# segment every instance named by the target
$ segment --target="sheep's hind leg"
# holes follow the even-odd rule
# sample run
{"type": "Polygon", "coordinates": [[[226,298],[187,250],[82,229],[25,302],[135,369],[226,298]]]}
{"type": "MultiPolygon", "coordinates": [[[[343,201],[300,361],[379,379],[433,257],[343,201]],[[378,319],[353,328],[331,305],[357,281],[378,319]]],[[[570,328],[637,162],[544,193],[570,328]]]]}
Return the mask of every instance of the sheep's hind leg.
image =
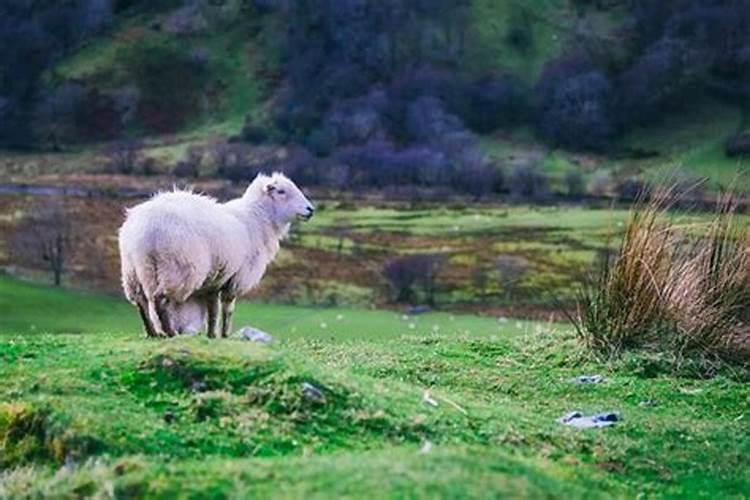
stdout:
{"type": "Polygon", "coordinates": [[[219,303],[219,293],[217,292],[209,295],[206,300],[207,310],[207,337],[212,338],[216,337],[218,323],[219,303]]]}
{"type": "Polygon", "coordinates": [[[154,298],[154,306],[163,331],[167,337],[176,337],[176,332],[173,327],[167,310],[167,298],[162,295],[154,298]]]}
{"type": "Polygon", "coordinates": [[[146,332],[147,337],[151,338],[159,336],[156,331],[149,317],[148,311],[148,307],[144,300],[139,300],[137,303],[137,307],[146,332]]]}
{"type": "Polygon", "coordinates": [[[233,315],[236,303],[236,296],[226,293],[222,293],[221,299],[222,305],[222,314],[221,337],[226,338],[229,336],[232,326],[233,315]]]}

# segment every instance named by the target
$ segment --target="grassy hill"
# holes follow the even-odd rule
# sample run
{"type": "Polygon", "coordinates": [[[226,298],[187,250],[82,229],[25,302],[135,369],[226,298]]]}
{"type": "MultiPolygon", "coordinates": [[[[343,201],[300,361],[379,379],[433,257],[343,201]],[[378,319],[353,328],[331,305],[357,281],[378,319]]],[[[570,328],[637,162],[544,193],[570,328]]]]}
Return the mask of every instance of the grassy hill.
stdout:
{"type": "Polygon", "coordinates": [[[630,357],[615,366],[597,364],[582,355],[566,328],[552,324],[500,323],[493,319],[440,315],[401,318],[390,312],[283,308],[252,304],[240,306],[240,321],[265,328],[277,338],[269,347],[234,339],[212,342],[200,337],[157,342],[141,338],[134,311],[117,299],[53,290],[0,277],[0,497],[74,496],[184,498],[241,496],[316,497],[490,496],[591,498],[648,496],[663,497],[742,497],[748,489],[747,385],[725,377],[693,381],[668,374],[657,359],[630,357]],[[623,421],[610,429],[574,430],[555,421],[570,410],[622,412],[623,421]],[[571,377],[593,373],[606,375],[606,384],[587,386],[571,384],[571,377]]]}

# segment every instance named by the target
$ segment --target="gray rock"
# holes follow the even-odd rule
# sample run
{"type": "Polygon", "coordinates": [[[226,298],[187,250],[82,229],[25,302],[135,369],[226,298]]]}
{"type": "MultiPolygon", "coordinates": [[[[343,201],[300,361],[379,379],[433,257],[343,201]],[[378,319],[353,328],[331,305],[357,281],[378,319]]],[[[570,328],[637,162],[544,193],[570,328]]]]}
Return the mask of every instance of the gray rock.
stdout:
{"type": "Polygon", "coordinates": [[[321,389],[318,388],[307,382],[303,382],[301,386],[302,392],[304,397],[311,401],[318,403],[325,404],[326,400],[325,396],[321,389]]]}
{"type": "Polygon", "coordinates": [[[426,305],[418,305],[416,306],[412,306],[408,308],[405,310],[405,314],[412,315],[419,315],[427,313],[431,311],[430,307],[426,305]]]}
{"type": "Polygon", "coordinates": [[[582,376],[574,377],[571,381],[572,383],[581,385],[594,384],[600,384],[605,382],[607,380],[603,376],[599,375],[580,375],[582,376]]]}
{"type": "Polygon", "coordinates": [[[273,337],[269,334],[265,332],[255,328],[251,327],[243,327],[238,333],[239,337],[245,340],[261,343],[268,344],[273,342],[273,337]]]}
{"type": "Polygon", "coordinates": [[[606,412],[597,414],[590,416],[586,416],[576,410],[567,414],[559,420],[561,424],[578,428],[599,428],[613,426],[617,422],[621,421],[620,415],[616,412],[606,412]]]}

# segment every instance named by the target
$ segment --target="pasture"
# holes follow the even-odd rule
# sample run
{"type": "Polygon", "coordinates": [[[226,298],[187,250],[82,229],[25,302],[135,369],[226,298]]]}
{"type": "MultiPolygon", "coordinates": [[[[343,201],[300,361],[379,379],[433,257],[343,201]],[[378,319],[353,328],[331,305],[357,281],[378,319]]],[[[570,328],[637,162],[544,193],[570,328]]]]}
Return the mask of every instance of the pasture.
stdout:
{"type": "Polygon", "coordinates": [[[343,308],[320,309],[247,303],[238,308],[238,325],[251,324],[269,331],[277,341],[269,346],[233,339],[213,343],[201,337],[152,342],[142,337],[134,310],[117,298],[49,289],[2,276],[0,292],[0,497],[59,496],[224,498],[243,496],[316,497],[376,495],[382,497],[638,497],[743,497],[750,489],[749,387],[729,372],[709,380],[681,378],[657,358],[630,354],[616,363],[602,365],[584,355],[566,325],[433,313],[412,317],[393,312],[343,308]],[[623,420],[612,428],[580,430],[561,426],[556,420],[573,409],[585,412],[619,411],[623,420]],[[582,374],[602,374],[606,382],[582,387],[569,380],[582,374]]]}

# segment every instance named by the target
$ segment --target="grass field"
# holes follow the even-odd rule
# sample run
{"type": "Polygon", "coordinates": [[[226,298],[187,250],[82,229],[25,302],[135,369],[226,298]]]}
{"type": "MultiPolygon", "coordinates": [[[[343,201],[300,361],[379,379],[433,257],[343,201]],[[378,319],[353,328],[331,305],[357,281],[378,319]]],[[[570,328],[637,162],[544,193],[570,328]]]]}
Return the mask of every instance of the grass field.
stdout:
{"type": "Polygon", "coordinates": [[[238,324],[250,323],[273,333],[277,342],[265,347],[234,339],[210,342],[202,337],[153,342],[142,338],[134,311],[118,299],[46,288],[0,277],[0,497],[99,497],[214,498],[275,495],[282,497],[517,497],[541,498],[681,497],[744,498],[750,489],[750,437],[747,432],[750,388],[728,375],[709,380],[686,379],[669,374],[658,360],[632,356],[615,365],[602,366],[584,357],[565,326],[441,314],[406,317],[389,312],[343,309],[312,309],[242,304],[238,324]],[[555,421],[570,410],[622,412],[623,421],[610,429],[574,430],[555,421]],[[570,384],[570,377],[593,373],[605,375],[607,382],[593,387],[570,384]],[[306,382],[321,392],[302,389],[306,382]]]}

